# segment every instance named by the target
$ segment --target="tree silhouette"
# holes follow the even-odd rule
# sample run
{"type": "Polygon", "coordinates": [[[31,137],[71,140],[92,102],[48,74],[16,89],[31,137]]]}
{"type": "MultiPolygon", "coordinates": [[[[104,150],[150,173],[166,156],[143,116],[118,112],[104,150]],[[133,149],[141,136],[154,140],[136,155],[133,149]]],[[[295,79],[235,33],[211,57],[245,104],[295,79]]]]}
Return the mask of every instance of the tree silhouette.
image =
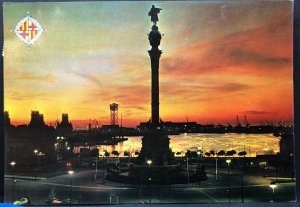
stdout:
{"type": "Polygon", "coordinates": [[[191,158],[195,158],[199,157],[199,154],[198,156],[197,151],[193,151],[187,150],[186,155],[187,157],[191,158]]]}
{"type": "Polygon", "coordinates": [[[230,150],[226,152],[226,155],[228,156],[232,156],[237,153],[236,152],[235,150],[234,150],[230,150]]]}
{"type": "Polygon", "coordinates": [[[110,152],[109,154],[106,150],[104,154],[105,157],[109,157],[110,156],[110,152]]]}
{"type": "Polygon", "coordinates": [[[125,150],[127,151],[124,151],[124,156],[129,157],[130,155],[129,151],[125,150]]]}
{"type": "Polygon", "coordinates": [[[118,157],[119,156],[119,152],[117,151],[112,151],[112,154],[118,157]]]}
{"type": "Polygon", "coordinates": [[[217,154],[219,156],[225,156],[225,154],[226,154],[224,150],[220,150],[217,154]]]}
{"type": "Polygon", "coordinates": [[[237,154],[240,156],[244,156],[248,153],[246,151],[242,151],[237,154]]]}

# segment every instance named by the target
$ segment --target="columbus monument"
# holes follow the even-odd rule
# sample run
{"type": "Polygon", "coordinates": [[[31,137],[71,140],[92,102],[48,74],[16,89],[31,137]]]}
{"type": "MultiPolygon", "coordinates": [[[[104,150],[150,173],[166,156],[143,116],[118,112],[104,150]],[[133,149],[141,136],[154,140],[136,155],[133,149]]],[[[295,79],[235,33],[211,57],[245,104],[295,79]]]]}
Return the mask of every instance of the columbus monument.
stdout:
{"type": "Polygon", "coordinates": [[[151,124],[149,132],[142,138],[142,147],[141,152],[139,158],[139,163],[144,165],[151,161],[152,166],[165,166],[170,164],[174,158],[173,154],[169,147],[169,138],[164,131],[160,125],[159,106],[159,63],[162,52],[159,48],[162,36],[157,25],[158,19],[158,15],[162,9],[157,8],[153,5],[151,9],[148,14],[151,18],[151,22],[153,22],[151,31],[148,35],[149,42],[152,48],[148,51],[151,61],[151,124]]]}
{"type": "Polygon", "coordinates": [[[162,126],[162,123],[159,114],[159,63],[162,52],[159,48],[162,36],[157,25],[158,20],[158,15],[162,9],[157,8],[153,5],[151,9],[148,13],[153,23],[151,30],[148,37],[151,48],[148,52],[151,60],[151,120],[148,126],[148,132],[142,137],[142,148],[138,157],[134,160],[134,164],[131,164],[128,172],[120,173],[110,177],[111,180],[118,182],[128,182],[134,184],[160,184],[185,183],[201,179],[199,171],[197,172],[190,173],[188,169],[176,162],[174,155],[170,148],[170,139],[162,126]]]}

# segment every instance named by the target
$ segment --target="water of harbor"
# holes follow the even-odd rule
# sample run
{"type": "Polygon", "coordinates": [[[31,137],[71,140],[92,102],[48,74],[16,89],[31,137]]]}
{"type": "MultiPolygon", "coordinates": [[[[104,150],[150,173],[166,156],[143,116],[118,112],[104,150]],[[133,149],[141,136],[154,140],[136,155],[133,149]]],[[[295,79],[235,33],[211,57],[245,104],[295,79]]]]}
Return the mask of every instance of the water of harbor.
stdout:
{"type": "MultiPolygon", "coordinates": [[[[216,134],[194,133],[185,133],[178,135],[170,135],[170,147],[174,153],[178,156],[181,156],[188,150],[195,151],[200,150],[204,152],[204,153],[213,150],[216,152],[222,150],[226,151],[231,150],[235,150],[237,153],[242,151],[246,151],[248,156],[252,157],[257,155],[268,154],[274,154],[279,152],[279,137],[276,137],[271,134],[240,134],[234,133],[216,134]],[[182,154],[179,155],[178,151],[182,154]]],[[[137,136],[135,137],[128,137],[128,141],[121,142],[114,146],[97,146],[100,152],[105,150],[110,153],[113,151],[118,151],[122,157],[125,150],[133,154],[136,151],[140,151],[142,146],[141,136],[137,136]]]]}

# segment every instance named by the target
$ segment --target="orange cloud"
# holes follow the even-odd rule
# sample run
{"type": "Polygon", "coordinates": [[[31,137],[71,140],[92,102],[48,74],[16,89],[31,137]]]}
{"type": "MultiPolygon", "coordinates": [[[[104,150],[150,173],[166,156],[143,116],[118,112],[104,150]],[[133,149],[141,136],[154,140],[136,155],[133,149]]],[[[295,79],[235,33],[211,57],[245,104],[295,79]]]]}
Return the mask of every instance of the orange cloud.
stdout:
{"type": "Polygon", "coordinates": [[[191,43],[187,46],[176,50],[171,56],[165,58],[162,62],[162,75],[168,77],[186,77],[191,78],[199,76],[215,74],[229,74],[233,75],[238,74],[267,75],[273,77],[291,77],[292,67],[292,28],[291,13],[278,17],[267,24],[260,27],[224,36],[211,41],[207,43],[203,43],[201,39],[191,43]]]}

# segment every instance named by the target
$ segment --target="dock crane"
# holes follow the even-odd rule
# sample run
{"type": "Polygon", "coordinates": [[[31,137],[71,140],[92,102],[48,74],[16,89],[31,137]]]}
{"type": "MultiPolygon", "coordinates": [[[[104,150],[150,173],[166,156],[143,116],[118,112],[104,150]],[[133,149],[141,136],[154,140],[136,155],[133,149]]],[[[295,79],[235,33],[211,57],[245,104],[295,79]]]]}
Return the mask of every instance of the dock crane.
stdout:
{"type": "Polygon", "coordinates": [[[250,125],[247,119],[247,117],[244,113],[244,125],[245,127],[249,127],[250,125]]]}
{"type": "Polygon", "coordinates": [[[241,126],[238,115],[236,115],[236,126],[241,126]]]}

